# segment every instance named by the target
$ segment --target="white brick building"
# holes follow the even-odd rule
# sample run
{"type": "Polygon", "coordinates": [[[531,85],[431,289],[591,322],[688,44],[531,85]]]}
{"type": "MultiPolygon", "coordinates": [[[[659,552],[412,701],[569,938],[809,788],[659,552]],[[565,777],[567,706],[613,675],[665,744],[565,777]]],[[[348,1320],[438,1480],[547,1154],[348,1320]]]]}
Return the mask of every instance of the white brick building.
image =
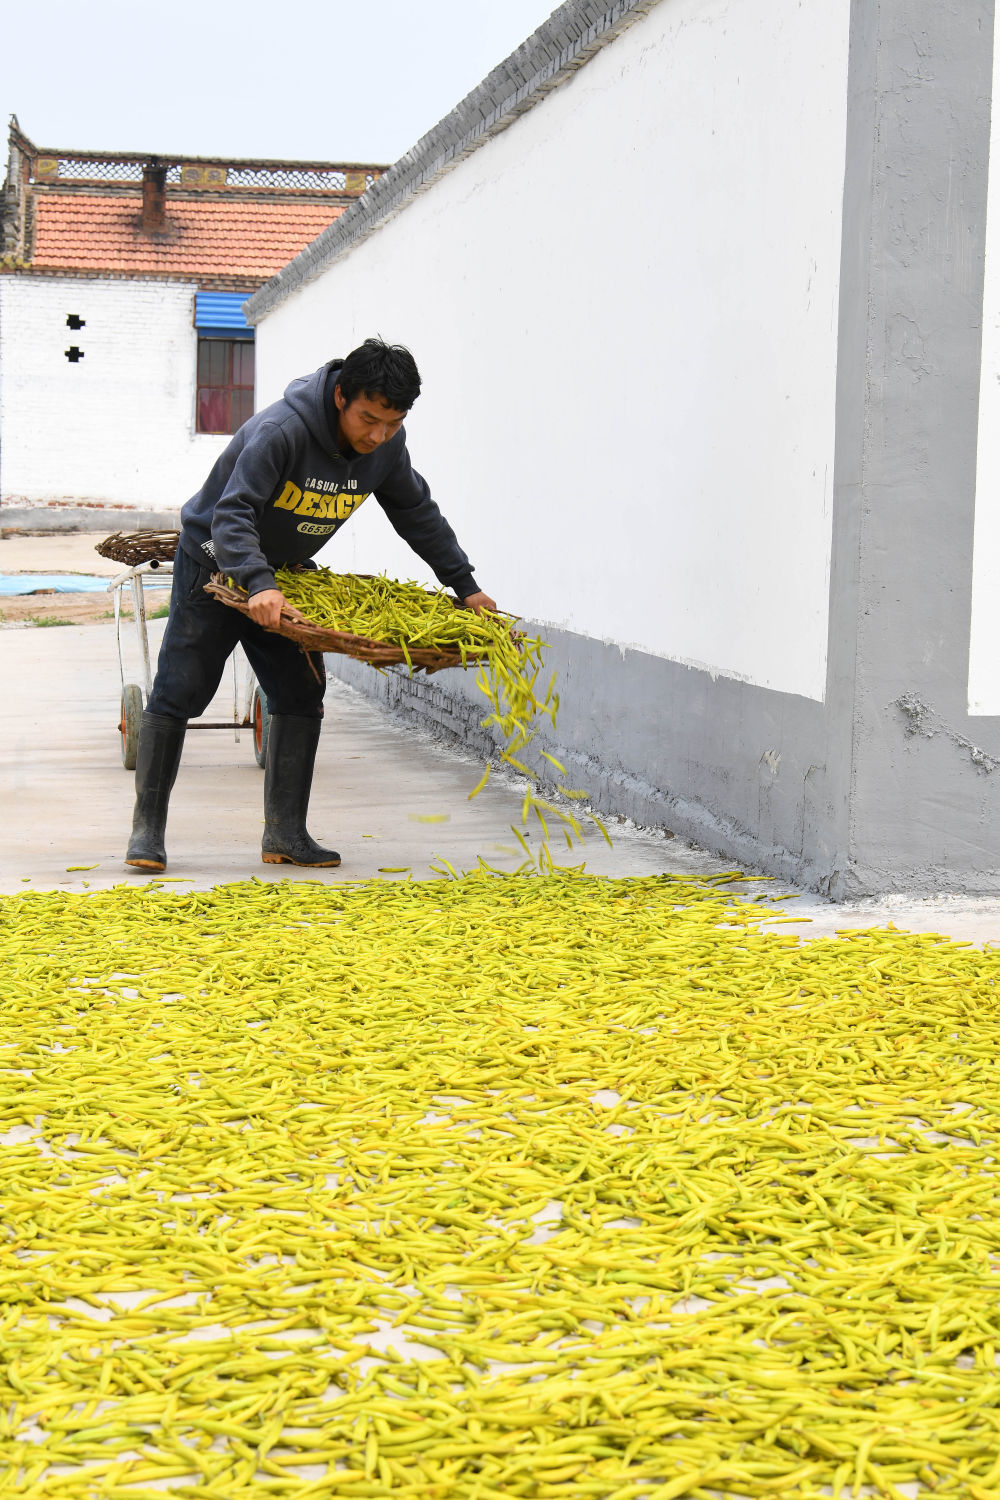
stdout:
{"type": "Polygon", "coordinates": [[[39,150],[23,135],[14,119],[11,126],[9,169],[0,204],[0,523],[24,508],[63,507],[74,512],[119,506],[143,512],[175,512],[201,482],[230,435],[253,410],[253,335],[240,310],[244,299],[339,215],[379,173],[379,167],[322,163],[222,162],[39,150]]]}

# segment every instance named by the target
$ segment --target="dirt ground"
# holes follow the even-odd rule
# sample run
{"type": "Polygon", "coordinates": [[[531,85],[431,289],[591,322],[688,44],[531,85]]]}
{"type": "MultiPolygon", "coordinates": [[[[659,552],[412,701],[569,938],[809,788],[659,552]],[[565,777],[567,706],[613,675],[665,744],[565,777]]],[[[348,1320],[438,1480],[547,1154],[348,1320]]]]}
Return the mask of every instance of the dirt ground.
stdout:
{"type": "MultiPolygon", "coordinates": [[[[88,532],[39,536],[5,536],[0,539],[0,575],[81,574],[111,578],[122,572],[122,564],[100,556],[94,549],[100,535],[88,532]]],[[[0,597],[0,628],[31,628],[103,623],[114,618],[112,597],[107,592],[88,592],[76,593],[42,592],[0,597]]],[[[161,608],[165,614],[168,590],[156,590],[146,598],[147,617],[156,618],[161,608]]],[[[124,618],[133,619],[129,594],[122,593],[122,610],[124,618]]]]}
{"type": "MultiPolygon", "coordinates": [[[[50,627],[106,622],[114,617],[112,602],[109,595],[102,593],[65,593],[43,592],[0,598],[0,627],[50,627]]],[[[131,601],[124,599],[122,613],[125,618],[132,619],[131,601]]],[[[147,607],[147,615],[154,618],[158,608],[147,607]]]]}

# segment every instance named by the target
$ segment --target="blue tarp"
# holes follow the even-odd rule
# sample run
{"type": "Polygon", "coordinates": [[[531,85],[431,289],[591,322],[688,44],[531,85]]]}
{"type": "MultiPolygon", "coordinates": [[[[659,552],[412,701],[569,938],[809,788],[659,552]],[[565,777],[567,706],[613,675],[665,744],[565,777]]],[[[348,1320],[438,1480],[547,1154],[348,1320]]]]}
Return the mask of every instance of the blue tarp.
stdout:
{"type": "MultiPolygon", "coordinates": [[[[50,591],[60,593],[73,593],[106,591],[110,580],[106,577],[87,575],[61,574],[48,575],[38,574],[17,574],[13,575],[0,575],[0,596],[28,595],[40,591],[50,591]]],[[[170,587],[171,578],[165,577],[161,579],[149,579],[146,587],[170,587]]]]}

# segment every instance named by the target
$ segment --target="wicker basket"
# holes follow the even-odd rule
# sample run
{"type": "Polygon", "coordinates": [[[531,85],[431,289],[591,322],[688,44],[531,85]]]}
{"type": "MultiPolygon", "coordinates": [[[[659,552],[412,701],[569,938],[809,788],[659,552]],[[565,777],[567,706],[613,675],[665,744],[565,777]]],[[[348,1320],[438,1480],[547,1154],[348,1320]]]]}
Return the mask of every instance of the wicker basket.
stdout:
{"type": "Polygon", "coordinates": [[[102,556],[135,567],[145,562],[156,563],[173,561],[179,539],[179,532],[146,530],[133,533],[114,533],[95,545],[95,550],[102,556]]]}
{"type": "MultiPolygon", "coordinates": [[[[283,610],[280,624],[276,627],[266,627],[296,642],[304,652],[326,652],[343,654],[379,667],[409,663],[413,669],[430,673],[478,661],[489,653],[485,648],[478,651],[467,650],[465,663],[458,648],[438,649],[415,647],[409,650],[408,660],[400,646],[296,620],[283,610]]],[[[222,574],[215,574],[204,588],[222,603],[250,617],[246,591],[228,586],[222,574]]]]}

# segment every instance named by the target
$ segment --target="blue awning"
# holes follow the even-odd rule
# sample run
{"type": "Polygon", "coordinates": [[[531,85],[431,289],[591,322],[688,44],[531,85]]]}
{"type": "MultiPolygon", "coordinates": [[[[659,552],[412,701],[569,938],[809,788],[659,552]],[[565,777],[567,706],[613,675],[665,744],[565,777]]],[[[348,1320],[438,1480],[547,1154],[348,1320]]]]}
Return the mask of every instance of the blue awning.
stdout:
{"type": "Polygon", "coordinates": [[[197,292],[195,299],[195,326],[204,333],[222,336],[253,338],[253,329],[248,326],[243,311],[243,304],[251,293],[247,292],[230,293],[226,292],[197,292]]]}

